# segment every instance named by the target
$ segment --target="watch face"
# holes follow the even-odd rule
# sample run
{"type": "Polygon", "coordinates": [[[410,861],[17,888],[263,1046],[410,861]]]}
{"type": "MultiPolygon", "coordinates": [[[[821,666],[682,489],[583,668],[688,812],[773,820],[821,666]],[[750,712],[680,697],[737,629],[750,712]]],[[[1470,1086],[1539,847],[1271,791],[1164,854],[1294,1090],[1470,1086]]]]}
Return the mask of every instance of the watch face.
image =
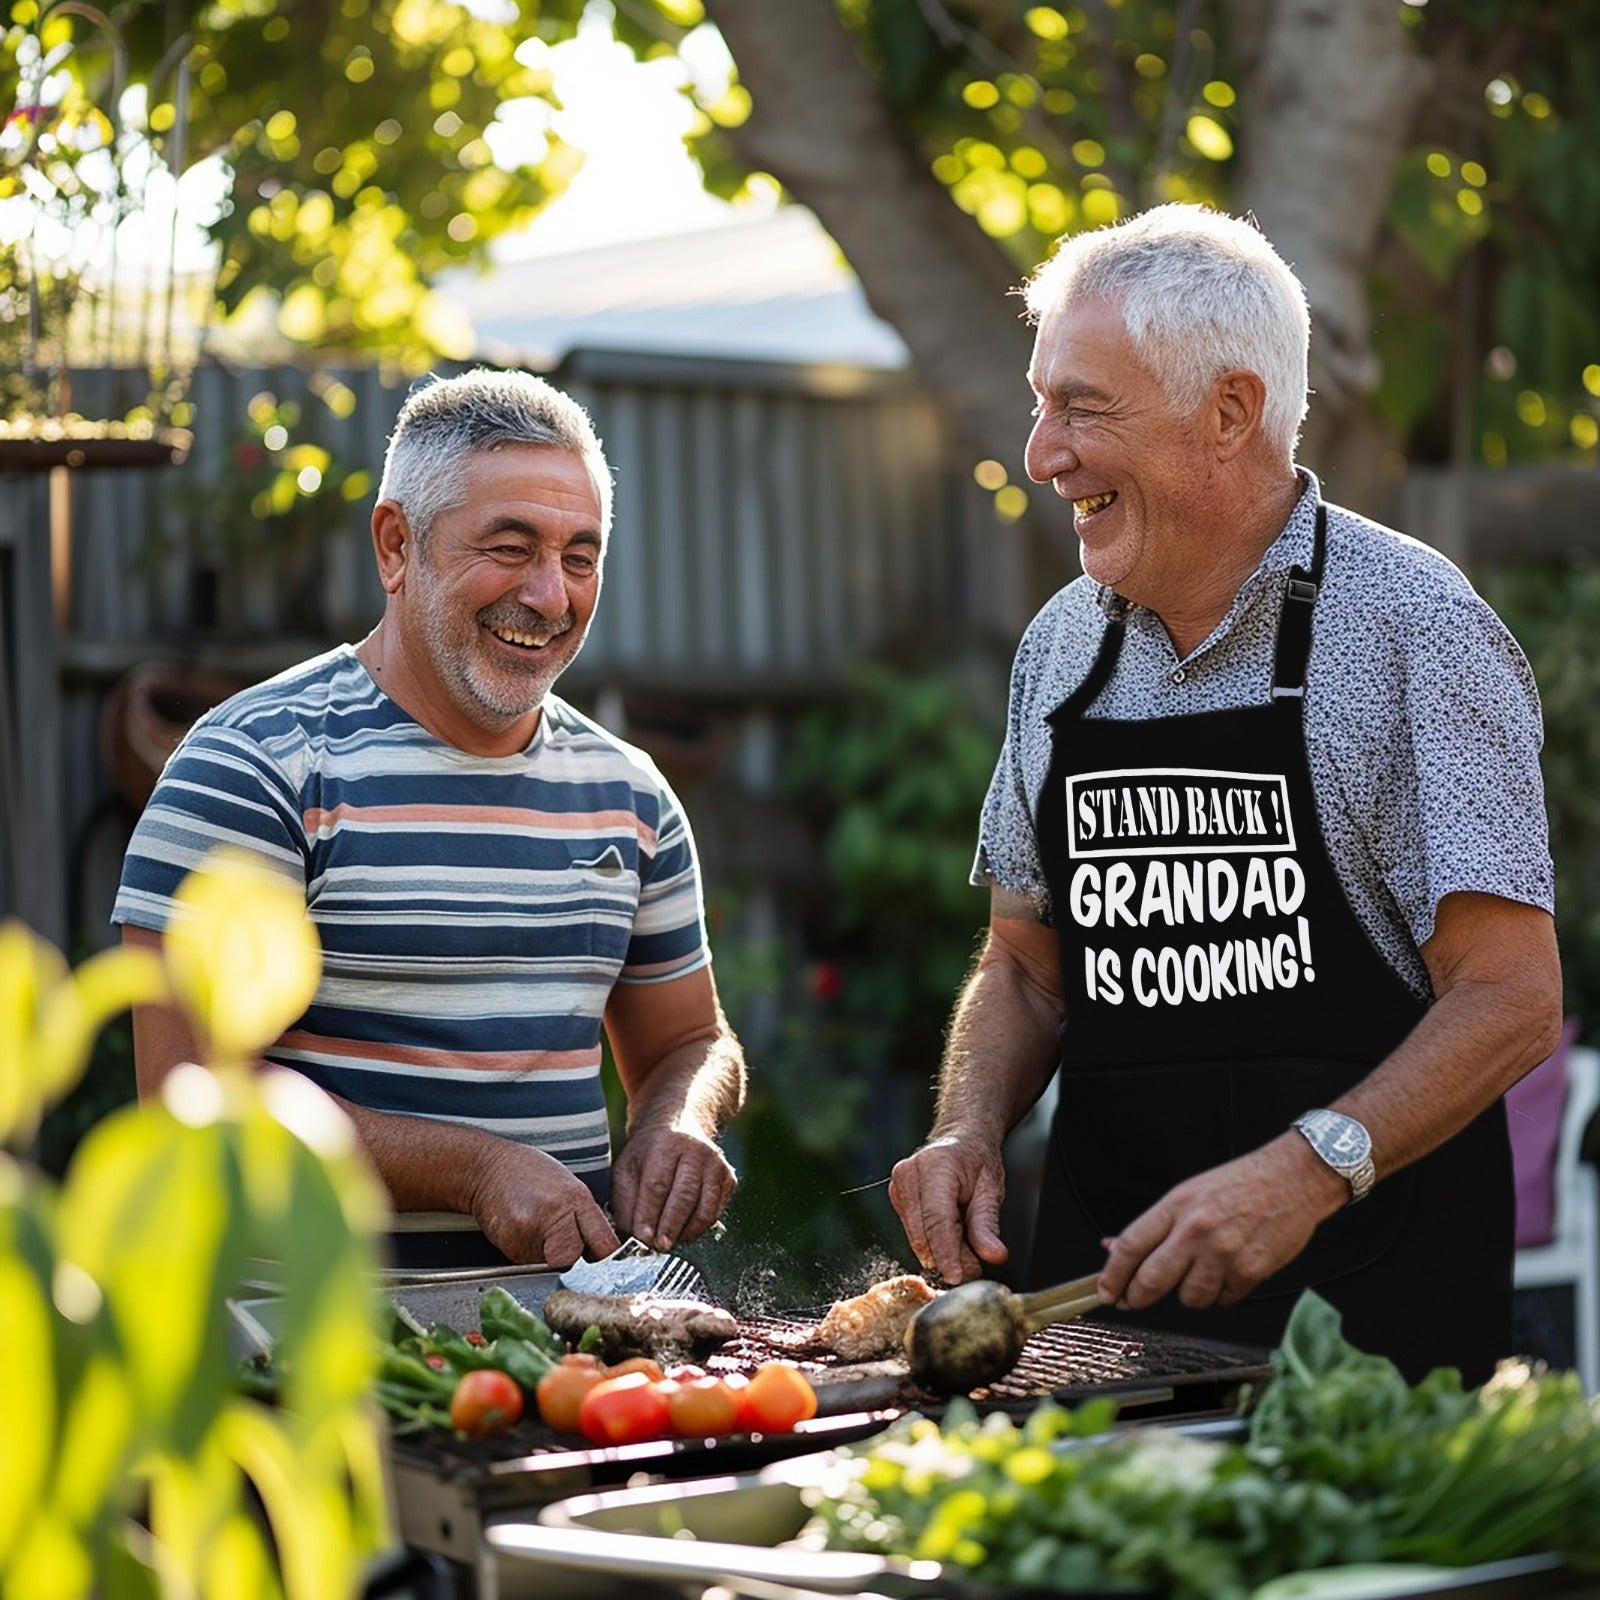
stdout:
{"type": "Polygon", "coordinates": [[[1329,1146],[1334,1161],[1341,1165],[1353,1165],[1362,1162],[1370,1155],[1371,1147],[1370,1136],[1364,1126],[1354,1119],[1340,1117],[1338,1127],[1332,1131],[1329,1146]]]}
{"type": "Polygon", "coordinates": [[[1354,1119],[1338,1113],[1321,1111],[1308,1118],[1307,1131],[1318,1154],[1334,1166],[1344,1168],[1357,1166],[1369,1158],[1371,1151],[1371,1138],[1364,1126],[1354,1119]]]}

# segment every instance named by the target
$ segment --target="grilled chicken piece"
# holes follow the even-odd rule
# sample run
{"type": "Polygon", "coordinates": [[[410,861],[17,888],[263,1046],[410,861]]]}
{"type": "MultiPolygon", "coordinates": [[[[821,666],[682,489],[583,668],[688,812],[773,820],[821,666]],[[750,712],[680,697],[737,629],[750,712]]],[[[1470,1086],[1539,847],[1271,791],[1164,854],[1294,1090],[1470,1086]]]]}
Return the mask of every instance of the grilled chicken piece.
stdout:
{"type": "Polygon", "coordinates": [[[906,1327],[917,1310],[935,1298],[935,1292],[920,1276],[908,1274],[880,1282],[862,1294],[835,1303],[817,1326],[816,1339],[844,1361],[857,1363],[901,1354],[906,1327]]]}
{"type": "Polygon", "coordinates": [[[730,1312],[701,1301],[644,1295],[599,1295],[558,1289],[545,1300],[540,1314],[551,1329],[575,1343],[591,1324],[599,1328],[602,1357],[615,1360],[635,1355],[673,1355],[708,1352],[738,1335],[738,1324],[730,1312]]]}

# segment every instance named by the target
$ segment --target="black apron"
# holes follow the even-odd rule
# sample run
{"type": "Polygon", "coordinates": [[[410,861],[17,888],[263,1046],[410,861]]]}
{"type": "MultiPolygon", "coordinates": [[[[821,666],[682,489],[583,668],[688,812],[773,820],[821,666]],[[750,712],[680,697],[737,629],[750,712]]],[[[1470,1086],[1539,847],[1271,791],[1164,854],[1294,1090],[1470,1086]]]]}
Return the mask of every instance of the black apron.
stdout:
{"type": "MultiPolygon", "coordinates": [[[[1084,717],[1115,669],[1126,625],[1112,619],[1088,678],[1051,716],[1054,756],[1036,816],[1042,868],[1054,902],[1064,997],[1057,1101],[1028,1278],[1037,1287],[1091,1272],[1105,1257],[1100,1241],[1119,1232],[1181,1180],[1270,1142],[1306,1110],[1327,1106],[1361,1079],[1409,1033],[1427,1008],[1374,948],[1349,905],[1324,848],[1305,751],[1301,707],[1326,536],[1326,511],[1319,504],[1312,570],[1293,569],[1280,617],[1272,693],[1264,705],[1130,722],[1084,717]]],[[[1504,1103],[1498,1100],[1457,1136],[1321,1224],[1302,1254],[1236,1306],[1189,1310],[1173,1294],[1126,1320],[1202,1338],[1275,1345],[1299,1292],[1312,1286],[1343,1313],[1345,1336],[1360,1348],[1389,1355],[1412,1382],[1435,1365],[1457,1365],[1468,1383],[1481,1383],[1510,1348],[1514,1194],[1504,1103]]]]}

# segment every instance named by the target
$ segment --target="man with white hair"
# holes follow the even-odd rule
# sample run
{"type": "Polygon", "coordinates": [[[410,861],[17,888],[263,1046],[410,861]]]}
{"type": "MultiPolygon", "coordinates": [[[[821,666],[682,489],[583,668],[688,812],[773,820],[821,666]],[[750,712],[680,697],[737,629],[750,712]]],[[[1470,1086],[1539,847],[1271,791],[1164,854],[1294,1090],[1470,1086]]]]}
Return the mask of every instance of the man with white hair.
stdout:
{"type": "Polygon", "coordinates": [[[1003,1139],[1058,1072],[1057,1100],[1027,1279],[1034,1286],[1098,1271],[1100,1298],[1138,1323],[1253,1344],[1275,1343],[1298,1292],[1313,1286],[1341,1310],[1354,1343],[1392,1356],[1411,1379],[1443,1363],[1480,1382],[1510,1349],[1514,1200],[1502,1093],[1554,1047],[1562,1016],[1534,681],[1518,646],[1457,570],[1436,552],[1330,504],[1293,454],[1305,407],[1308,318],[1302,285],[1253,225],[1195,206],[1171,205],[1063,243],[1026,291],[1038,335],[1028,376],[1037,402],[1026,467],[1071,504],[1085,573],[1050,600],[1024,636],[1014,667],[1006,741],[983,813],[974,880],[991,888],[989,940],[955,1008],[929,1141],[896,1167],[890,1190],[919,1259],[955,1282],[1007,1259],[999,1231],[1003,1139]]]}
{"type": "MultiPolygon", "coordinates": [[[[573,400],[528,374],[479,371],[413,388],[392,433],[371,530],[387,607],[373,632],[242,693],[199,720],[168,765],[131,841],[114,915],[130,944],[159,945],[179,882],[213,845],[236,844],[301,883],[325,953],[322,981],[311,1008],[265,1055],[313,1080],[342,1101],[394,1201],[397,1262],[418,1267],[540,1261],[560,1268],[617,1247],[617,1228],[664,1249],[709,1227],[735,1186],[717,1136],[743,1100],[745,1067],[712,983],[694,842],[677,800],[653,763],[550,692],[581,646],[599,596],[610,517],[611,473],[588,417],[573,400]],[[628,1138],[613,1167],[601,1073],[602,1027],[628,1100],[628,1138]]],[[[139,1091],[147,1095],[196,1047],[177,1011],[148,1007],[134,1016],[139,1091]]]]}

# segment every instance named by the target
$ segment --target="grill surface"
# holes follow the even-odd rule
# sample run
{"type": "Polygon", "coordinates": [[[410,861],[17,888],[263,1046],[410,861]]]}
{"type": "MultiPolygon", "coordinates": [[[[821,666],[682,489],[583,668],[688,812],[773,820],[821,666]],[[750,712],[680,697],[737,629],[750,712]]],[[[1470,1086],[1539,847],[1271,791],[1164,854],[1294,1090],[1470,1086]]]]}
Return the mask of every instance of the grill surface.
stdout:
{"type": "MultiPolygon", "coordinates": [[[[861,1440],[879,1431],[899,1409],[939,1413],[946,1400],[913,1384],[902,1363],[876,1362],[870,1378],[844,1382],[853,1370],[810,1344],[820,1311],[809,1316],[741,1318],[739,1335],[704,1363],[712,1372],[749,1372],[772,1358],[793,1359],[822,1388],[836,1375],[828,1409],[847,1414],[820,1416],[789,1435],[737,1435],[715,1441],[665,1441],[600,1450],[527,1418],[505,1434],[480,1441],[436,1428],[392,1438],[391,1453],[399,1527],[405,1543],[468,1563],[481,1559],[483,1518],[497,1509],[541,1504],[644,1473],[672,1479],[754,1471],[771,1460],[861,1440]]],[[[1045,1396],[1071,1403],[1097,1395],[1117,1395],[1129,1415],[1141,1420],[1225,1416],[1235,1412],[1239,1385],[1270,1376],[1264,1352],[1082,1319],[1046,1328],[1028,1339],[1017,1367],[1005,1379],[973,1396],[982,1409],[1024,1411],[1045,1396]]]]}
{"type": "MultiPolygon", "coordinates": [[[[972,1395],[977,1404],[1001,1407],[1029,1404],[1048,1396],[1067,1402],[1151,1387],[1219,1391],[1212,1409],[1222,1408],[1225,1388],[1268,1377],[1265,1354],[1253,1349],[1081,1319],[1045,1328],[1028,1339],[1016,1368],[1004,1379],[972,1395]]],[[[534,1458],[555,1455],[592,1465],[617,1454],[595,1450],[567,1435],[558,1435],[536,1420],[524,1420],[506,1433],[487,1439],[460,1437],[438,1428],[394,1439],[396,1455],[449,1476],[538,1470],[534,1458]]],[[[705,1362],[711,1373],[751,1372],[770,1359],[789,1359],[822,1383],[841,1365],[836,1358],[804,1343],[814,1334],[815,1318],[763,1316],[742,1318],[739,1335],[705,1362]]],[[[672,1457],[705,1470],[725,1471],[725,1458],[747,1448],[743,1440],[707,1447],[700,1441],[687,1441],[672,1457]]],[[[892,1404],[905,1409],[939,1410],[945,1398],[916,1385],[907,1374],[895,1391],[892,1404]]],[[[776,1438],[755,1452],[768,1458],[784,1448],[776,1438]]],[[[837,1441],[818,1437],[812,1448],[837,1441]]]]}
{"type": "MultiPolygon", "coordinates": [[[[1191,1338],[1162,1331],[1096,1322],[1092,1316],[1046,1327],[1028,1338],[1014,1371],[994,1384],[972,1394],[979,1404],[1032,1402],[1049,1396],[1068,1402],[1155,1384],[1171,1387],[1204,1386],[1265,1380],[1270,1374],[1266,1353],[1258,1349],[1191,1338]]],[[[815,1321],[776,1317],[741,1318],[741,1334],[706,1362],[711,1371],[750,1371],[764,1361],[781,1358],[795,1359],[802,1369],[821,1377],[838,1365],[836,1359],[802,1344],[814,1331],[815,1321]]],[[[919,1387],[907,1375],[899,1404],[924,1408],[943,1405],[943,1397],[919,1387]]]]}

